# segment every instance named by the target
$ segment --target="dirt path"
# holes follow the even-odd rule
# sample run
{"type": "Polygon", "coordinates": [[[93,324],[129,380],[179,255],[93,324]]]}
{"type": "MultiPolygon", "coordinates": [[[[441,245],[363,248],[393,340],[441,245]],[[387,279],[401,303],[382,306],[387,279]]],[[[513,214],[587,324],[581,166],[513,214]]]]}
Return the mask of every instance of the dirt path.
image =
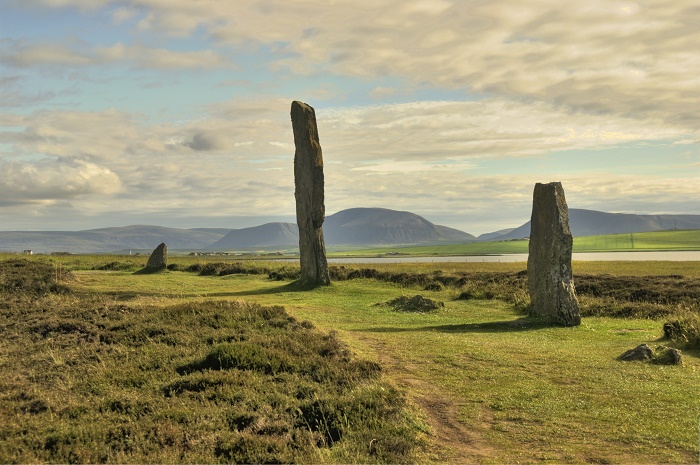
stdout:
{"type": "Polygon", "coordinates": [[[431,438],[434,448],[431,453],[438,461],[461,464],[472,463],[481,463],[493,455],[494,449],[479,431],[468,429],[458,418],[459,404],[445,391],[419,376],[417,367],[394,356],[388,348],[384,341],[366,336],[362,336],[358,338],[378,354],[379,362],[386,374],[401,387],[406,388],[409,394],[409,400],[416,404],[424,412],[431,430],[431,438]]]}

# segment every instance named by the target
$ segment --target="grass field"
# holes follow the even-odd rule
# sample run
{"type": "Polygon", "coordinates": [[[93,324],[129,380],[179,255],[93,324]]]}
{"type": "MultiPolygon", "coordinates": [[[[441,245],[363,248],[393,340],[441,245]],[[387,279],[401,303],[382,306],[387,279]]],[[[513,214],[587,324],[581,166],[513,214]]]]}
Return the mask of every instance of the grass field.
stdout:
{"type": "MultiPolygon", "coordinates": [[[[684,250],[700,250],[700,230],[675,230],[637,233],[574,237],[573,252],[605,252],[628,251],[661,251],[684,250]]],[[[357,256],[385,254],[395,252],[413,255],[479,255],[502,254],[527,253],[529,244],[528,240],[507,240],[509,241],[478,242],[459,244],[406,247],[401,246],[373,248],[342,253],[338,251],[337,255],[357,256]]]]}
{"type": "MultiPolygon", "coordinates": [[[[618,362],[615,357],[638,344],[662,344],[664,318],[681,308],[698,313],[697,298],[679,295],[699,286],[700,269],[696,263],[574,263],[574,272],[596,292],[582,296],[583,305],[652,305],[664,310],[659,318],[584,317],[580,328],[551,328],[524,317],[513,300],[521,298],[513,286],[525,264],[398,264],[376,267],[382,276],[335,281],[332,286],[301,292],[287,281],[270,280],[267,275],[240,272],[225,275],[172,271],[148,275],[133,275],[146,258],[64,257],[52,259],[49,271],[69,293],[3,294],[0,349],[0,462],[35,462],[40,461],[199,462],[278,459],[313,462],[610,463],[695,463],[698,459],[698,422],[700,418],[700,352],[684,349],[684,367],[618,362]],[[344,376],[352,381],[343,388],[330,378],[317,384],[304,374],[302,361],[270,358],[297,344],[278,330],[287,326],[307,335],[311,352],[300,352],[302,359],[316,357],[329,342],[344,364],[360,364],[344,376]],[[244,339],[256,342],[251,360],[263,355],[262,366],[293,367],[274,374],[247,368],[221,369],[228,348],[244,339]],[[426,313],[398,312],[379,304],[399,296],[419,294],[445,303],[445,307],[426,313]],[[350,405],[374,405],[376,418],[352,418],[350,405]],[[486,289],[493,294],[470,300],[454,300],[466,289],[486,289]],[[298,427],[300,418],[320,418],[319,427],[298,427]],[[638,301],[651,295],[633,292],[639,289],[654,289],[654,301],[638,301]],[[444,284],[425,291],[425,279],[444,284]],[[312,444],[310,449],[292,449],[287,444],[312,444]],[[250,331],[255,327],[265,328],[260,340],[250,331]],[[271,352],[270,341],[279,341],[280,352],[271,352]],[[620,288],[608,296],[607,282],[620,288]],[[456,285],[451,276],[468,278],[456,285]],[[343,355],[344,343],[354,355],[343,355]]],[[[246,266],[281,270],[286,264],[258,263],[246,266]]],[[[193,258],[176,259],[183,269],[197,262],[193,258]]],[[[30,288],[36,284],[22,280],[9,284],[30,288]]]]}

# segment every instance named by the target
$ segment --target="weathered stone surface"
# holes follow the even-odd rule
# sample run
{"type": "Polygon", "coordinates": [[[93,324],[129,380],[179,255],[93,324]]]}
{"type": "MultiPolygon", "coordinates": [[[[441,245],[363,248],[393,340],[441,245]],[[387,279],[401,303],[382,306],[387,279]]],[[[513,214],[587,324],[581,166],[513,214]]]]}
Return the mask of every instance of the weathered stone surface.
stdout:
{"type": "Polygon", "coordinates": [[[328,268],[322,227],[325,217],[323,158],[318,133],[314,109],[305,103],[294,101],[291,106],[291,116],[296,150],[294,164],[296,209],[299,238],[301,273],[300,282],[310,285],[330,285],[330,278],[328,268]]]}
{"type": "Polygon", "coordinates": [[[661,365],[682,365],[682,358],[681,351],[677,349],[664,346],[659,346],[653,350],[646,344],[641,344],[635,348],[627,351],[618,357],[618,360],[623,361],[643,361],[661,365]]]}
{"type": "Polygon", "coordinates": [[[151,254],[147,263],[146,268],[150,270],[163,269],[167,267],[167,247],[165,243],[161,243],[151,254]]]}
{"type": "Polygon", "coordinates": [[[571,264],[573,238],[569,228],[568,209],[561,183],[554,182],[547,184],[537,183],[534,190],[527,272],[532,314],[565,326],[575,326],[581,324],[579,306],[574,287],[571,264]]]}
{"type": "Polygon", "coordinates": [[[664,346],[658,346],[654,352],[652,360],[651,359],[652,363],[664,365],[682,365],[682,358],[681,351],[677,349],[664,346]]]}
{"type": "Polygon", "coordinates": [[[653,352],[650,347],[646,344],[641,344],[635,348],[627,351],[618,357],[618,360],[623,361],[642,361],[651,360],[653,357],[653,352]]]}

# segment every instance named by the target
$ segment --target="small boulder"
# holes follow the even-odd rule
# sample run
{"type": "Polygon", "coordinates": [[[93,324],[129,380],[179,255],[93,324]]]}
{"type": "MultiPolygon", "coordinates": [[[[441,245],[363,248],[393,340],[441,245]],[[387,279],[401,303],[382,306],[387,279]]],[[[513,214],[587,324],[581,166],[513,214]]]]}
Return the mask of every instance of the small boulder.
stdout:
{"type": "Polygon", "coordinates": [[[651,360],[653,357],[653,352],[650,347],[646,344],[641,344],[635,348],[627,351],[618,357],[618,360],[623,361],[642,361],[651,360]]]}
{"type": "Polygon", "coordinates": [[[659,346],[653,350],[646,344],[641,344],[635,348],[627,351],[618,357],[618,360],[623,361],[643,361],[663,365],[682,365],[682,360],[681,351],[677,349],[664,346],[659,346]]]}
{"type": "Polygon", "coordinates": [[[682,360],[681,351],[677,349],[664,346],[659,346],[655,351],[652,363],[666,365],[682,365],[682,360]]]}

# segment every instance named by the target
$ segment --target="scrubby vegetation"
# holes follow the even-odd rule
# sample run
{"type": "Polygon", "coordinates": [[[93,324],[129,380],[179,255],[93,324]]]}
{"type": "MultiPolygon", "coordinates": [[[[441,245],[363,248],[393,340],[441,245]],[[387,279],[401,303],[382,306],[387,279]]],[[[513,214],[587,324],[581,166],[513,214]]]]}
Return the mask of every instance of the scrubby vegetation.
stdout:
{"type": "Polygon", "coordinates": [[[679,311],[677,316],[668,321],[664,326],[664,333],[667,338],[680,344],[686,348],[700,349],[700,315],[697,311],[686,309],[679,311]]]}
{"type": "Polygon", "coordinates": [[[67,287],[58,283],[59,279],[65,280],[70,279],[70,273],[63,271],[59,265],[43,261],[19,259],[10,259],[12,260],[0,261],[0,293],[16,295],[28,295],[35,296],[50,293],[64,293],[68,290],[67,287]]]}
{"type": "Polygon", "coordinates": [[[0,462],[314,462],[569,462],[580,463],[687,462],[697,456],[697,414],[700,403],[697,339],[699,274],[696,265],[574,265],[575,280],[585,317],[578,328],[549,328],[521,315],[528,302],[525,264],[439,264],[332,267],[334,286],[297,293],[298,266],[287,262],[223,261],[197,257],[176,257],[162,274],[135,275],[147,258],[66,256],[0,259],[0,462]],[[642,343],[682,348],[683,367],[616,361],[619,354],[642,343]],[[433,311],[399,311],[379,303],[417,294],[446,304],[433,311]]]}
{"type": "Polygon", "coordinates": [[[238,463],[405,462],[413,461],[423,430],[401,393],[383,380],[379,364],[355,358],[334,333],[325,333],[288,315],[282,307],[251,304],[240,301],[207,301],[161,306],[129,305],[97,296],[72,296],[65,286],[56,285],[54,269],[44,262],[0,262],[3,279],[0,291],[0,331],[3,335],[0,370],[0,462],[103,463],[187,462],[192,463],[234,462],[238,463]],[[19,292],[32,298],[20,302],[14,297],[19,292]]]}

